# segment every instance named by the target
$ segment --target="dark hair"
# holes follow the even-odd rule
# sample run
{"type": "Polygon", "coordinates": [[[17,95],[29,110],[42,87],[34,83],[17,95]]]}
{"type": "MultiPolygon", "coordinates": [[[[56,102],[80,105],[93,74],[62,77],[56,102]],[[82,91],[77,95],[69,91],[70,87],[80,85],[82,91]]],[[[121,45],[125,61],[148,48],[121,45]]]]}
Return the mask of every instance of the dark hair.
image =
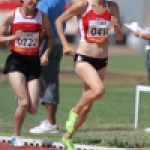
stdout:
{"type": "Polygon", "coordinates": [[[23,3],[23,0],[20,0],[21,3],[23,3]]]}

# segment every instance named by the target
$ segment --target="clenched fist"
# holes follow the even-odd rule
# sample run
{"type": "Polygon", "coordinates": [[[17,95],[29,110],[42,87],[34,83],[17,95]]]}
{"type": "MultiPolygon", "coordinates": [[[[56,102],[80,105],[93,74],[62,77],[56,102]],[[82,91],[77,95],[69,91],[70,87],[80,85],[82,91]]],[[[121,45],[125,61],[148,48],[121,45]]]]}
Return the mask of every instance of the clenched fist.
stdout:
{"type": "Polygon", "coordinates": [[[15,39],[13,40],[16,40],[20,38],[21,38],[22,34],[22,31],[21,30],[17,30],[15,33],[14,37],[15,39]]]}
{"type": "Polygon", "coordinates": [[[119,25],[117,17],[113,16],[111,16],[111,22],[113,26],[118,26],[119,25]]]}

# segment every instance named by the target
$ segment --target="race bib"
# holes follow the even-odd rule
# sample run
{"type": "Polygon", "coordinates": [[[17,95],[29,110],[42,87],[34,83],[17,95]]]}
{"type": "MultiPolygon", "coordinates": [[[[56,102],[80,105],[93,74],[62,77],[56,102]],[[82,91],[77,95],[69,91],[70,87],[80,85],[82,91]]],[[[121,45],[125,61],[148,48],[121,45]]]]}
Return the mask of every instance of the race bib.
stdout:
{"type": "Polygon", "coordinates": [[[89,23],[89,27],[87,37],[101,38],[102,37],[108,37],[108,31],[110,27],[110,22],[106,21],[98,20],[94,20],[96,21],[90,21],[89,23]]]}
{"type": "Polygon", "coordinates": [[[23,32],[22,35],[23,36],[19,39],[15,40],[15,46],[22,48],[35,48],[39,46],[39,33],[38,32],[34,33],[28,32],[23,32]]]}

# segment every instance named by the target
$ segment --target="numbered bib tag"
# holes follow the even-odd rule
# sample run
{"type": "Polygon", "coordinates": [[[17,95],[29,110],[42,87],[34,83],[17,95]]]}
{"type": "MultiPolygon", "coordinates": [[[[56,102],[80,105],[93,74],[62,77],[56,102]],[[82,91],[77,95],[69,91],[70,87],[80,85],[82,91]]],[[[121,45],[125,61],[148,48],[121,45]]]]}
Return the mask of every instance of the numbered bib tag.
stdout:
{"type": "Polygon", "coordinates": [[[87,37],[92,37],[97,38],[108,37],[108,31],[110,27],[110,22],[102,20],[93,20],[95,21],[90,21],[89,23],[89,27],[87,37]]]}
{"type": "Polygon", "coordinates": [[[28,32],[23,32],[22,35],[23,36],[19,39],[15,40],[15,46],[22,48],[35,48],[39,46],[39,33],[38,32],[34,33],[28,32]]]}

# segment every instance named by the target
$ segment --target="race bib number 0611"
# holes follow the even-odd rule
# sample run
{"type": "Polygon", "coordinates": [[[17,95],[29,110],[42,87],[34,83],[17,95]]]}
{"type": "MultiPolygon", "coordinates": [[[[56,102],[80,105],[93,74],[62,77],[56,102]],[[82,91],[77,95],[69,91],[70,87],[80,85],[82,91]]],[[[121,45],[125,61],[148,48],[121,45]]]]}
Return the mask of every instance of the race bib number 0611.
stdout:
{"type": "Polygon", "coordinates": [[[38,32],[36,33],[32,33],[24,32],[23,34],[22,32],[22,37],[19,39],[15,40],[15,46],[23,48],[33,48],[38,47],[39,43],[39,33],[38,32]]]}

